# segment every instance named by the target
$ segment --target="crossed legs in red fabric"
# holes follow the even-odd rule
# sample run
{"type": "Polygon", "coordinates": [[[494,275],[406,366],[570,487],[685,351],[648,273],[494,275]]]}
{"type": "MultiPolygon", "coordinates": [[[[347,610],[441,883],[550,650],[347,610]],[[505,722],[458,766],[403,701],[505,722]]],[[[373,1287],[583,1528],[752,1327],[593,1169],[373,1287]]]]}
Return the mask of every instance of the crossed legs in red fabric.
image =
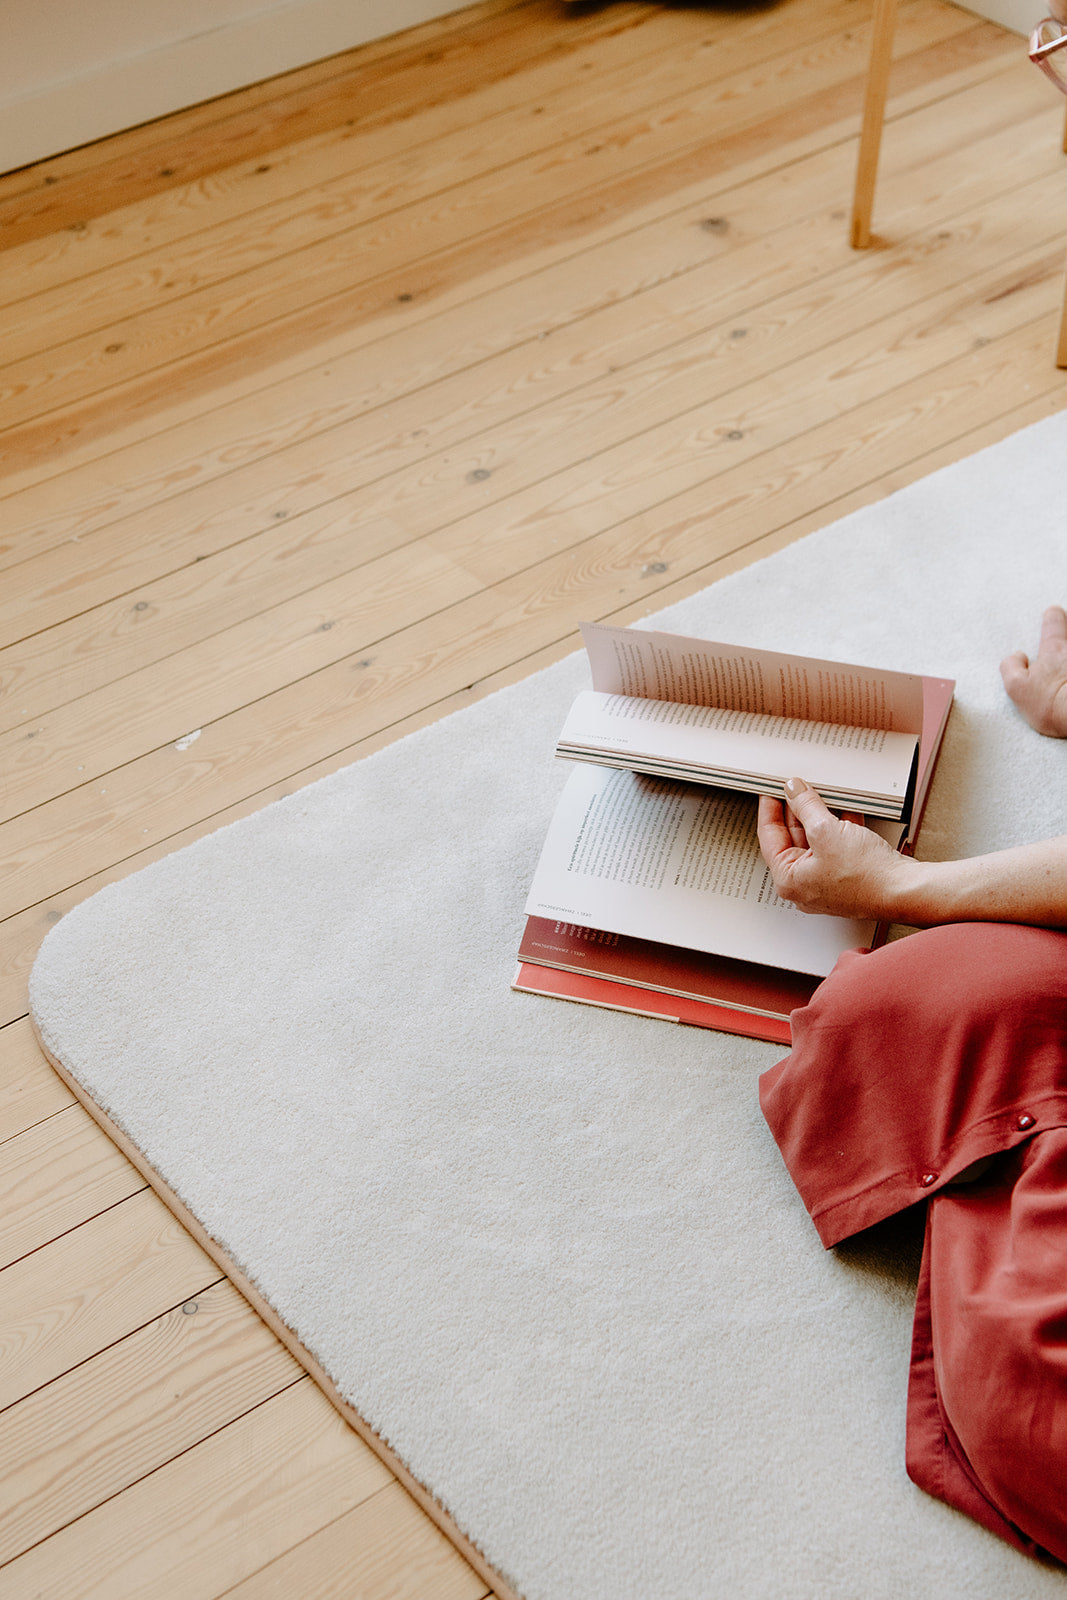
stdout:
{"type": "Polygon", "coordinates": [[[915,1482],[1024,1550],[1067,1563],[1067,985],[1067,932],[981,923],[932,928],[872,953],[844,956],[807,1008],[793,1014],[793,1050],[760,1081],[761,1105],[799,1191],[827,1247],[918,1201],[928,1201],[927,1228],[917,1303],[908,1404],[907,1468],[915,1482]]]}

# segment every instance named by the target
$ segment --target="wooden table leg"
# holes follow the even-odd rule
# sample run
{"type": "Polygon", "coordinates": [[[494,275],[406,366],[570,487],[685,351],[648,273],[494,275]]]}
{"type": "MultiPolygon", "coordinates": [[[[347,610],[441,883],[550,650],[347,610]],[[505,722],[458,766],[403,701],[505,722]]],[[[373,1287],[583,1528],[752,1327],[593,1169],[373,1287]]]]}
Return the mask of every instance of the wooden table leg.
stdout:
{"type": "MultiPolygon", "coordinates": [[[[1065,287],[1056,357],[1056,366],[1062,369],[1067,368],[1067,281],[1065,281],[1065,287]]],[[[1065,118],[1063,149],[1067,154],[1067,116],[1065,118]]]]}
{"type": "Polygon", "coordinates": [[[862,124],[851,221],[851,246],[858,249],[869,247],[871,240],[870,225],[891,62],[897,0],[875,0],[871,48],[867,74],[862,124]]]}

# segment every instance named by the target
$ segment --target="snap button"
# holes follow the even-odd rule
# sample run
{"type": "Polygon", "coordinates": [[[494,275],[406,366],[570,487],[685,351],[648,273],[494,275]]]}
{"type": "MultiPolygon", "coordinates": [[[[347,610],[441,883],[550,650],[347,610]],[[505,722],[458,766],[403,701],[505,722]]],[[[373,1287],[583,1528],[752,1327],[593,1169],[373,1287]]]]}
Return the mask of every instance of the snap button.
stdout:
{"type": "Polygon", "coordinates": [[[928,1187],[937,1181],[939,1174],[931,1171],[923,1174],[920,1180],[921,1186],[928,1187]]]}
{"type": "Polygon", "coordinates": [[[1030,1129],[1035,1125],[1036,1119],[1032,1114],[1024,1113],[1017,1117],[1017,1129],[1024,1131],[1030,1129]]]}

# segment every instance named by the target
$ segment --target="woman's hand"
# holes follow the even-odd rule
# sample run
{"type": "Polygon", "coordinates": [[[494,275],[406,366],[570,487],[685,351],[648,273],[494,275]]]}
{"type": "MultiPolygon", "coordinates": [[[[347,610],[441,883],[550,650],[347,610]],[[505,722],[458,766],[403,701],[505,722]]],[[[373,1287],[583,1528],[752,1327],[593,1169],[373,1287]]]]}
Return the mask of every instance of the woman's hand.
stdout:
{"type": "Polygon", "coordinates": [[[1007,693],[1023,715],[1038,732],[1051,737],[1067,737],[1067,615],[1060,606],[1049,606],[1043,614],[1038,655],[1031,660],[1023,651],[1014,652],[1001,662],[1000,669],[1007,693]]]}
{"type": "Polygon", "coordinates": [[[759,798],[758,839],[778,894],[804,911],[865,919],[888,916],[895,886],[908,872],[912,862],[898,855],[882,837],[863,826],[861,819],[846,814],[839,818],[830,811],[819,794],[802,780],[791,777],[785,786],[787,804],[767,796],[759,798]]]}
{"type": "Polygon", "coordinates": [[[760,798],[758,829],[760,846],[779,895],[804,911],[925,926],[948,922],[990,920],[1067,928],[1067,835],[959,861],[923,862],[897,854],[880,836],[848,817],[834,817],[815,790],[798,778],[786,782],[787,806],[769,797],[760,798]]]}
{"type": "MultiPolygon", "coordinates": [[[[918,926],[965,920],[993,920],[1067,928],[1067,835],[969,859],[932,863],[901,856],[857,817],[833,815],[816,791],[799,778],[790,778],[785,786],[786,802],[761,796],[758,823],[759,844],[779,896],[806,912],[897,921],[918,926]]],[[[1043,615],[1038,653],[1031,661],[1021,650],[1003,659],[1001,672],[1008,695],[1038,733],[1067,739],[1067,614],[1061,606],[1049,606],[1043,615]]]]}

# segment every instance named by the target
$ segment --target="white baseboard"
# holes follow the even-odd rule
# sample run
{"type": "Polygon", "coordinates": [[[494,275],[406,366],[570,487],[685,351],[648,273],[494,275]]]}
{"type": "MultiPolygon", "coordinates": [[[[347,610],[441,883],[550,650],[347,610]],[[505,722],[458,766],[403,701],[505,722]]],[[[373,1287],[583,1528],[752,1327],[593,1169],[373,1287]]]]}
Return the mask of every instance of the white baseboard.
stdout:
{"type": "Polygon", "coordinates": [[[1047,14],[1047,9],[1041,9],[1041,0],[994,0],[977,0],[977,4],[969,0],[955,0],[964,8],[1027,39],[1037,23],[1047,14]]]}
{"type": "Polygon", "coordinates": [[[461,8],[456,0],[297,0],[278,9],[172,43],[75,78],[0,103],[0,172],[4,172],[307,64],[461,8]]]}

